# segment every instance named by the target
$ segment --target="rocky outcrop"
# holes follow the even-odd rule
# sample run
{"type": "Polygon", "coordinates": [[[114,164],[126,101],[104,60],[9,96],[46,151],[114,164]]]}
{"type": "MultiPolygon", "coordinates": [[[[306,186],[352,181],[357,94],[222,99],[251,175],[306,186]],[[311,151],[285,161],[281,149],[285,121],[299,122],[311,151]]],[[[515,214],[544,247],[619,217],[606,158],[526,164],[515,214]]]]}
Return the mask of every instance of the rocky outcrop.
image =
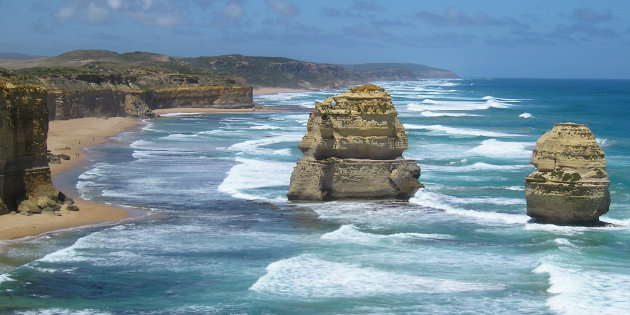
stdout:
{"type": "Polygon", "coordinates": [[[599,222],[599,216],[608,212],[610,201],[608,176],[606,172],[606,161],[604,155],[587,125],[571,123],[559,123],[537,140],[536,149],[532,152],[531,163],[536,167],[536,171],[527,176],[525,181],[527,206],[527,214],[533,218],[543,222],[563,224],[593,224],[599,222]]]}
{"type": "Polygon", "coordinates": [[[397,118],[397,113],[391,101],[391,97],[383,88],[370,84],[352,88],[346,93],[331,97],[315,104],[315,108],[310,115],[307,127],[308,132],[297,146],[305,155],[297,163],[291,177],[290,189],[287,195],[290,200],[326,200],[360,198],[365,199],[402,199],[407,200],[422,186],[418,181],[420,170],[415,161],[402,158],[403,151],[407,149],[407,139],[404,128],[397,118]]]}
{"type": "Polygon", "coordinates": [[[16,85],[0,78],[0,214],[18,211],[24,214],[47,212],[54,213],[60,209],[65,202],[69,205],[71,201],[53,187],[51,180],[47,157],[47,148],[48,116],[46,108],[46,90],[40,87],[28,85],[16,85]]]}

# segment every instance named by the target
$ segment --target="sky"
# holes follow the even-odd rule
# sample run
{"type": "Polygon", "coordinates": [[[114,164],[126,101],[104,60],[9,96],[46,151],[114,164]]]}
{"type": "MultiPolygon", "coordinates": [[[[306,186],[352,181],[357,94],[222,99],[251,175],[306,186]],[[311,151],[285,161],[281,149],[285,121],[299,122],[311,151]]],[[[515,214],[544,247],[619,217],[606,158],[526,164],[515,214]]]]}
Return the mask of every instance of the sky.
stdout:
{"type": "Polygon", "coordinates": [[[320,63],[349,64],[375,62],[394,62],[419,63],[451,70],[464,77],[567,78],[630,78],[630,0],[458,0],[398,0],[384,1],[362,0],[67,0],[32,1],[28,0],[0,0],[0,51],[51,57],[75,49],[103,49],[119,52],[144,51],[176,56],[211,56],[227,54],[238,54],[256,56],[279,56],[320,63]]]}

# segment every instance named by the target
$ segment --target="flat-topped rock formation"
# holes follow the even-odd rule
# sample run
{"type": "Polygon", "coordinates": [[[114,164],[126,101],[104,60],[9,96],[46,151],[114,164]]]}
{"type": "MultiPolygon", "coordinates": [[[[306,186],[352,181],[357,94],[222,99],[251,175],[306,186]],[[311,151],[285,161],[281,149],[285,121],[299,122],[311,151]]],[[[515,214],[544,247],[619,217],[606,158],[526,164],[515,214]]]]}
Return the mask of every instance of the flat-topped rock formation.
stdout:
{"type": "Polygon", "coordinates": [[[30,85],[15,85],[0,77],[0,215],[15,211],[28,215],[34,213],[49,212],[54,215],[63,206],[71,210],[77,210],[70,199],[57,192],[51,181],[47,157],[48,113],[46,109],[46,89],[30,85]]]}
{"type": "Polygon", "coordinates": [[[527,214],[533,218],[545,222],[563,224],[593,224],[599,222],[599,216],[608,212],[610,203],[609,184],[604,154],[587,125],[571,123],[557,123],[553,128],[538,139],[535,149],[532,154],[531,163],[536,167],[536,171],[527,176],[525,181],[527,206],[527,214]]]}
{"type": "Polygon", "coordinates": [[[404,128],[397,118],[397,112],[391,101],[391,97],[383,88],[370,84],[351,88],[348,92],[328,98],[321,102],[316,102],[307,125],[307,133],[298,146],[305,156],[298,161],[292,174],[290,188],[287,195],[290,200],[327,200],[359,198],[364,199],[400,199],[409,200],[422,185],[418,181],[420,170],[415,161],[402,158],[403,151],[407,149],[407,139],[404,128]]]}

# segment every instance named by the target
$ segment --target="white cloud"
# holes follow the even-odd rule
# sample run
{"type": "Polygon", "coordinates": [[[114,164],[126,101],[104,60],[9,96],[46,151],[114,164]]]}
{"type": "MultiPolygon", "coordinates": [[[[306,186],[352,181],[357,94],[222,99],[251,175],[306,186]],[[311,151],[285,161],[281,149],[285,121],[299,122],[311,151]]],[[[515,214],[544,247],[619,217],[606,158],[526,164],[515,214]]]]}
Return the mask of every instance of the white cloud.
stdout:
{"type": "Polygon", "coordinates": [[[241,6],[234,4],[228,4],[223,10],[223,15],[231,19],[240,19],[243,15],[243,9],[241,6]]]}
{"type": "Polygon", "coordinates": [[[76,10],[72,7],[68,7],[70,6],[66,7],[62,7],[59,11],[58,10],[55,16],[60,23],[64,23],[70,18],[74,15],[75,11],[76,10]]]}
{"type": "Polygon", "coordinates": [[[105,23],[109,18],[109,12],[110,14],[109,8],[100,5],[94,2],[89,2],[88,6],[82,10],[81,19],[88,23],[97,24],[101,23],[105,23]]]}
{"type": "Polygon", "coordinates": [[[122,5],[122,0],[107,0],[107,3],[111,9],[115,10],[119,9],[122,5]]]}

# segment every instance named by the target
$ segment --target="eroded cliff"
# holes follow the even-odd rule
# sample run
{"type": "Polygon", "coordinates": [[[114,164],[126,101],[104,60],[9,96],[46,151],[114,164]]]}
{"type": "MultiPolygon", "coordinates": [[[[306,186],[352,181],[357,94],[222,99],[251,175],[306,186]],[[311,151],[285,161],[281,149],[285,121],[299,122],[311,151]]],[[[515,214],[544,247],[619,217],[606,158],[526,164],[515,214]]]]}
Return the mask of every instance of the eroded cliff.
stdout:
{"type": "Polygon", "coordinates": [[[297,162],[291,177],[290,189],[287,195],[290,200],[325,200],[358,198],[367,199],[408,199],[422,186],[418,181],[420,170],[415,161],[403,159],[402,154],[407,148],[407,139],[404,128],[397,118],[397,113],[391,101],[391,97],[383,88],[370,84],[352,88],[348,92],[328,98],[321,102],[316,102],[315,107],[309,118],[306,134],[298,146],[305,156],[297,162]]]}
{"type": "Polygon", "coordinates": [[[119,54],[101,52],[79,51],[47,59],[42,63],[48,65],[51,60],[58,62],[63,66],[37,66],[0,71],[0,75],[5,75],[16,81],[43,86],[48,90],[47,101],[50,120],[89,117],[103,117],[120,116],[143,117],[152,116],[151,110],[155,109],[179,107],[242,108],[250,108],[254,106],[252,88],[241,78],[191,66],[185,63],[172,60],[166,56],[142,53],[119,54]]]}
{"type": "Polygon", "coordinates": [[[574,123],[557,123],[553,128],[538,139],[535,149],[532,154],[531,163],[536,167],[536,171],[527,176],[525,181],[527,206],[527,214],[533,218],[545,222],[564,224],[592,224],[599,221],[599,216],[608,212],[610,203],[609,184],[604,154],[588,126],[574,123]]]}
{"type": "Polygon", "coordinates": [[[24,214],[38,213],[47,211],[53,213],[59,210],[64,202],[74,210],[76,210],[69,199],[67,201],[63,194],[57,192],[51,181],[47,157],[47,148],[48,116],[46,108],[46,90],[41,87],[29,85],[16,85],[0,77],[0,214],[18,211],[24,214]]]}

